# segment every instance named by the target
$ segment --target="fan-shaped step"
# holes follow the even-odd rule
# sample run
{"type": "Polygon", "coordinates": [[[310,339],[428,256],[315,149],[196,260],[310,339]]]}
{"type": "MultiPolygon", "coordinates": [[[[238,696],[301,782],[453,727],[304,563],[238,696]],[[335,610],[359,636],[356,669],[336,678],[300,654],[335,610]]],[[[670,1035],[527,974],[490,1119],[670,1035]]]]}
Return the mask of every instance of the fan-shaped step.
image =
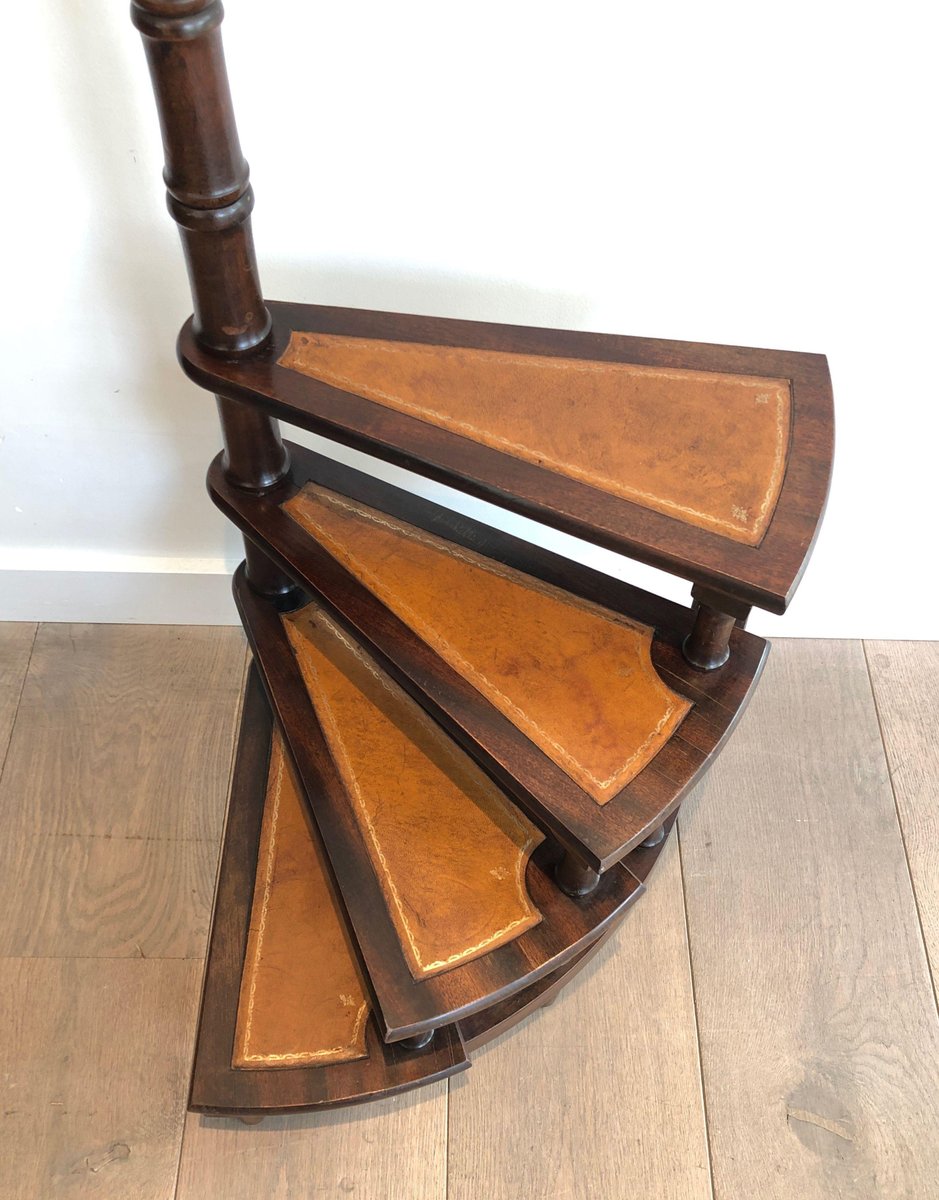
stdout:
{"type": "Polygon", "coordinates": [[[689,612],[295,446],[291,483],[261,497],[227,485],[217,459],[209,474],[210,491],[221,508],[328,609],[404,688],[486,769],[527,813],[593,870],[605,871],[660,826],[720,746],[737,717],[762,666],[766,643],[739,629],[733,632],[731,660],[716,672],[700,673],[685,661],[680,646],[690,626],[689,612]]]}
{"type": "MultiPolygon", "coordinates": [[[[222,855],[189,1106],[203,1113],[251,1117],[367,1101],[437,1079],[468,1066],[464,1045],[479,1045],[548,1001],[588,962],[622,919],[620,914],[566,962],[529,985],[458,1023],[440,1028],[428,1045],[416,1049],[381,1041],[356,946],[334,886],[315,824],[311,823],[254,667],[249,676],[222,855]]],[[[645,879],[662,846],[636,850],[629,863],[645,879]]]]}
{"type": "Polygon", "coordinates": [[[773,611],[783,612],[798,582],[825,503],[832,455],[832,400],[826,360],[816,355],[517,327],[272,302],[273,332],[261,348],[236,359],[220,357],[198,346],[188,324],[180,336],[181,361],[190,378],[219,395],[261,405],[287,421],[371,452],[558,528],[773,611]]]}
{"type": "Polygon", "coordinates": [[[378,1098],[451,1074],[469,1065],[456,1026],[441,1029],[427,1047],[408,1051],[382,1041],[353,938],[335,891],[318,835],[307,819],[255,668],[249,674],[218,883],[191,1086],[190,1107],[198,1112],[250,1114],[335,1106],[378,1098]]]}
{"type": "Polygon", "coordinates": [[[240,570],[235,583],[236,596],[268,693],[327,852],[365,966],[383,1036],[389,1041],[415,1037],[493,1004],[562,965],[618,915],[642,887],[626,868],[618,865],[586,900],[573,900],[558,889],[553,878],[554,849],[483,772],[315,601],[284,615],[249,589],[240,570]]]}

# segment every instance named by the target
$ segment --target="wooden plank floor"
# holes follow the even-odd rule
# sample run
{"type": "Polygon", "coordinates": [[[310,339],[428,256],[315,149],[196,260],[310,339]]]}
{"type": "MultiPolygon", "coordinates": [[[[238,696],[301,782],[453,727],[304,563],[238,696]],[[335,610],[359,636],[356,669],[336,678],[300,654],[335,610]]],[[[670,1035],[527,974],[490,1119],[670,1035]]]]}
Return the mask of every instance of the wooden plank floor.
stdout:
{"type": "Polygon", "coordinates": [[[398,1099],[317,1117],[275,1118],[257,1127],[185,1116],[184,1107],[210,895],[245,661],[239,630],[54,625],[0,625],[0,900],[5,918],[0,933],[0,1200],[75,1197],[212,1200],[362,1196],[366,1200],[575,1200],[754,1200],[837,1198],[933,1200],[939,1192],[939,1022],[931,969],[939,964],[939,644],[778,641],[753,704],[721,759],[689,800],[648,892],[601,955],[551,1007],[477,1053],[468,1074],[398,1099]]]}

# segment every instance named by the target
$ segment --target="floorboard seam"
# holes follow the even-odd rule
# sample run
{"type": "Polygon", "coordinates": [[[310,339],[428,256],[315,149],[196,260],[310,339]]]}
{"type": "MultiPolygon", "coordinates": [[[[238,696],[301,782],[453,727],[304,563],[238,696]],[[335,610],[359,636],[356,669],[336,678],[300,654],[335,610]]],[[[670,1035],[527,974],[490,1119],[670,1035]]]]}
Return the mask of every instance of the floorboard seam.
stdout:
{"type": "Polygon", "coordinates": [[[3,751],[2,762],[0,762],[0,783],[2,780],[13,739],[19,715],[19,710],[28,677],[34,650],[40,626],[40,622],[36,622],[33,633],[13,713],[13,718],[10,728],[10,733],[3,751]]]}
{"type": "MultiPolygon", "coordinates": [[[[211,913],[214,918],[215,900],[224,838],[238,747],[238,734],[251,659],[250,652],[246,644],[245,649],[240,690],[235,706],[231,734],[230,758],[225,797],[225,807],[222,832],[216,844],[217,849],[211,913]]],[[[189,1068],[186,1079],[187,1100],[184,1104],[183,1117],[175,1167],[172,1193],[174,1200],[179,1198],[181,1168],[186,1138],[188,1103],[188,1089],[191,1083],[193,1065],[196,1047],[196,1035],[200,1017],[202,993],[205,985],[205,966],[211,932],[211,927],[207,931],[202,956],[203,968],[199,984],[199,999],[195,1012],[195,1021],[190,1025],[190,1043],[189,1068]]],[[[200,961],[194,958],[186,961],[200,961]]]]}
{"type": "Polygon", "coordinates": [[[682,904],[694,1025],[696,1053],[699,1071],[699,1080],[707,1157],[709,1190],[713,1200],[717,1200],[714,1178],[710,1125],[702,1050],[694,967],[694,961],[688,913],[688,901],[682,850],[681,833],[681,819],[680,814],[675,827],[681,884],[682,904]]]}
{"type": "Polygon", "coordinates": [[[204,952],[197,956],[170,956],[155,954],[63,954],[59,955],[43,954],[0,954],[0,962],[35,961],[75,961],[122,962],[173,962],[204,963],[206,956],[204,952]]]}
{"type": "Polygon", "coordinates": [[[861,645],[879,733],[881,745],[894,804],[894,808],[917,920],[918,929],[928,971],[937,1017],[939,1017],[939,990],[937,990],[936,975],[924,929],[920,901],[915,884],[899,802],[893,776],[893,771],[885,736],[879,701],[870,666],[866,640],[862,639],[861,645]]]}
{"type": "Polygon", "coordinates": [[[445,1158],[444,1185],[444,1200],[449,1200],[450,1164],[450,1121],[451,1099],[451,1079],[448,1077],[445,1082],[446,1084],[446,1109],[445,1107],[446,1120],[444,1150],[445,1158]]]}
{"type": "Polygon", "coordinates": [[[103,833],[76,833],[38,830],[25,836],[39,838],[83,839],[87,840],[168,843],[203,843],[216,844],[219,838],[217,834],[202,836],[143,835],[103,833]]]}

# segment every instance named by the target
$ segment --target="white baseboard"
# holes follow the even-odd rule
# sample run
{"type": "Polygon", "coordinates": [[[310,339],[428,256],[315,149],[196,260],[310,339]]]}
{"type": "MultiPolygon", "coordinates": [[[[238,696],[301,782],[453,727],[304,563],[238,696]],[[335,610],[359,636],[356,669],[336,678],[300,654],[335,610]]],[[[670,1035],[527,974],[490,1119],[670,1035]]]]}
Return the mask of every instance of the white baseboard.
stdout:
{"type": "Polygon", "coordinates": [[[99,623],[212,625],[233,625],[239,622],[231,591],[230,571],[2,570],[0,574],[0,620],[99,623]]]}
{"type": "MultiPolygon", "coordinates": [[[[231,593],[231,574],[235,564],[221,558],[163,559],[118,555],[75,555],[69,569],[46,569],[35,564],[54,559],[17,553],[11,569],[0,568],[0,621],[197,625],[236,625],[240,623],[231,593]]],[[[754,610],[748,629],[764,637],[933,640],[939,639],[939,624],[933,604],[923,600],[899,610],[869,611],[846,603],[826,603],[824,580],[810,578],[789,614],[782,618],[754,610]]],[[[640,565],[629,563],[628,581],[681,603],[689,603],[689,584],[640,565]]],[[[575,556],[602,570],[608,566],[601,551],[575,556]]]]}

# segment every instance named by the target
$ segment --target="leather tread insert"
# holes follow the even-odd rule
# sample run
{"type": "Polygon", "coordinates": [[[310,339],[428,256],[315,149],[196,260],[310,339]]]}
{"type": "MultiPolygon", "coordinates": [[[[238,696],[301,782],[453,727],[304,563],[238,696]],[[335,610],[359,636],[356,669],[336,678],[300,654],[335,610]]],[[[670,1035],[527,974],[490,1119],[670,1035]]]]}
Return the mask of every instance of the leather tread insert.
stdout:
{"type": "Polygon", "coordinates": [[[279,365],[692,525],[748,545],[758,545],[772,518],[785,471],[789,440],[791,399],[789,380],[608,362],[294,331],[279,365]]]}
{"type": "Polygon", "coordinates": [[[337,908],[319,846],[313,838],[279,733],[274,733],[245,963],[242,977],[232,1067],[252,1069],[309,1066],[354,1060],[366,1055],[365,1028],[370,1009],[346,928],[337,908]]]}
{"type": "Polygon", "coordinates": [[[543,836],[418,706],[314,603],[282,619],[331,752],[348,793],[413,977],[420,980],[478,957],[510,941],[540,922],[541,916],[529,898],[524,878],[529,856],[543,836]]]}
{"type": "Polygon", "coordinates": [[[651,661],[652,629],[310,483],[283,506],[286,512],[320,543],[589,794],[599,804],[606,803],[643,769],[669,739],[691,706],[660,679],[651,661]]]}

